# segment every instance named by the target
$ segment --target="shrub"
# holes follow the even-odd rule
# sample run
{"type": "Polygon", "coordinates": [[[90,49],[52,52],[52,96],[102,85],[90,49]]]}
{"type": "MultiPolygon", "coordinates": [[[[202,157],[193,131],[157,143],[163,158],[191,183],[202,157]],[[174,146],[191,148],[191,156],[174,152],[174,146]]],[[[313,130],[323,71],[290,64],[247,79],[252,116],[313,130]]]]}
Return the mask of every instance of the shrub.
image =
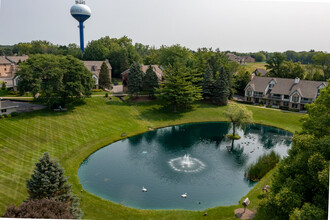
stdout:
{"type": "Polygon", "coordinates": [[[299,109],[291,108],[287,110],[294,112],[299,112],[299,109]]]}
{"type": "Polygon", "coordinates": [[[92,89],[91,92],[103,92],[103,89],[92,89]]]}
{"type": "Polygon", "coordinates": [[[287,106],[280,106],[280,109],[283,110],[289,110],[289,107],[287,106]]]}
{"type": "Polygon", "coordinates": [[[11,115],[13,117],[15,117],[19,115],[19,113],[17,112],[12,112],[11,115]]]}
{"type": "Polygon", "coordinates": [[[3,119],[6,117],[3,115],[1,115],[0,118],[3,119]]]}
{"type": "Polygon", "coordinates": [[[245,173],[246,178],[253,181],[257,181],[261,179],[264,175],[276,166],[276,165],[280,160],[280,155],[273,151],[269,154],[265,154],[259,157],[256,163],[250,165],[247,169],[245,173]]]}
{"type": "Polygon", "coordinates": [[[109,94],[107,93],[105,93],[105,97],[108,98],[109,94]]]}
{"type": "Polygon", "coordinates": [[[71,213],[70,212],[70,207],[67,203],[59,201],[56,201],[52,199],[44,199],[40,200],[30,200],[26,202],[25,202],[18,207],[12,206],[8,207],[3,217],[10,218],[41,218],[62,219],[72,219],[73,217],[71,213]]]}
{"type": "Polygon", "coordinates": [[[11,90],[7,92],[9,93],[7,94],[12,95],[19,95],[20,93],[16,91],[11,90]]]}
{"type": "Polygon", "coordinates": [[[3,114],[2,117],[3,118],[7,118],[7,114],[3,114]]]}
{"type": "Polygon", "coordinates": [[[269,105],[266,105],[267,108],[271,108],[273,106],[269,105]]]}

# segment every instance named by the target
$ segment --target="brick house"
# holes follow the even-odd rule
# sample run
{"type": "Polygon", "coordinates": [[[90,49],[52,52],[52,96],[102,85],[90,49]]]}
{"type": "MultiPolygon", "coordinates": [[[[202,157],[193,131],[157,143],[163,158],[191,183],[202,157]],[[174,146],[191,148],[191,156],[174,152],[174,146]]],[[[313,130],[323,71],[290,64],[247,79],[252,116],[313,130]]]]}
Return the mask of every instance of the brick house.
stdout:
{"type": "Polygon", "coordinates": [[[309,104],[315,101],[319,94],[321,89],[327,86],[327,82],[317,81],[300,80],[299,78],[293,79],[282,78],[264,77],[258,77],[253,74],[252,73],[250,81],[245,88],[245,95],[244,100],[255,104],[263,104],[265,105],[283,109],[293,109],[297,111],[301,111],[305,110],[305,104],[309,104]]]}
{"type": "Polygon", "coordinates": [[[94,75],[92,76],[95,82],[95,86],[94,88],[98,89],[99,87],[99,76],[102,64],[105,62],[108,67],[109,71],[110,82],[112,78],[112,68],[110,63],[109,60],[105,60],[105,61],[83,61],[85,67],[94,75]]]}
{"type": "Polygon", "coordinates": [[[6,83],[6,87],[9,88],[14,88],[14,90],[16,90],[18,78],[15,78],[15,75],[18,69],[18,66],[19,62],[25,62],[29,57],[25,55],[23,56],[0,56],[0,81],[4,81],[6,83]]]}

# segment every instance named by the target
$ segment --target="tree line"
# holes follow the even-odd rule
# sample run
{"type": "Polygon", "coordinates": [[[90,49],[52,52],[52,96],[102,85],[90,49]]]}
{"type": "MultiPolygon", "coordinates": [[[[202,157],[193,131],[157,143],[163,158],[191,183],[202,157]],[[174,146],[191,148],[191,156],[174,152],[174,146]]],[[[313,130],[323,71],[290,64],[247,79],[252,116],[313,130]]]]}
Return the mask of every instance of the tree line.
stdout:
{"type": "MultiPolygon", "coordinates": [[[[201,50],[211,50],[213,49],[201,48],[195,51],[184,47],[186,50],[175,50],[175,47],[182,48],[179,44],[172,46],[172,50],[168,50],[168,46],[162,46],[158,48],[151,46],[138,43],[133,44],[132,39],[125,36],[120,38],[111,38],[108,36],[89,42],[83,55],[78,45],[74,44],[64,45],[55,45],[47,41],[34,41],[27,43],[19,43],[12,46],[0,46],[0,55],[11,55],[15,54],[19,55],[44,54],[65,55],[70,55],[82,60],[103,60],[108,59],[112,65],[113,71],[113,77],[120,78],[120,73],[126,70],[135,62],[146,64],[151,64],[166,65],[173,62],[172,57],[172,53],[177,53],[177,55],[188,62],[194,62],[188,58],[192,57],[201,50]]],[[[303,64],[307,66],[304,70],[307,79],[310,80],[320,79],[320,76],[324,70],[329,75],[330,67],[330,54],[314,50],[298,52],[289,50],[282,53],[262,51],[254,53],[241,53],[230,51],[224,51],[224,53],[232,53],[239,56],[248,55],[253,57],[258,62],[263,62],[271,60],[275,57],[282,56],[286,65],[282,70],[297,72],[301,71],[296,63],[303,64]],[[317,72],[312,66],[320,67],[321,71],[317,72]]]]}

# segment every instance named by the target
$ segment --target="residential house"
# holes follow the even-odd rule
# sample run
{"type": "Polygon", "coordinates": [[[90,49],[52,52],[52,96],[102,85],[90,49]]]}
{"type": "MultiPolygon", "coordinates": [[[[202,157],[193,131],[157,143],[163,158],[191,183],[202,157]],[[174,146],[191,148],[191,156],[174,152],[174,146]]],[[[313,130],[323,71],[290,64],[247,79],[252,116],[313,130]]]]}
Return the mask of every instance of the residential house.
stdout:
{"type": "Polygon", "coordinates": [[[8,100],[4,100],[4,101],[0,99],[0,116],[3,115],[8,115],[14,112],[17,112],[18,105],[17,105],[14,103],[8,100]]]}
{"type": "Polygon", "coordinates": [[[87,69],[92,72],[93,76],[92,76],[95,82],[95,86],[94,88],[98,89],[99,87],[99,78],[101,67],[103,63],[104,62],[105,62],[109,70],[109,74],[110,80],[111,81],[112,72],[112,68],[110,63],[109,60],[106,59],[105,61],[83,61],[84,64],[87,69]]]}
{"type": "MultiPolygon", "coordinates": [[[[129,68],[122,73],[121,74],[123,82],[123,92],[127,92],[128,90],[127,84],[128,80],[128,78],[129,68]]],[[[163,81],[164,73],[161,68],[157,65],[152,65],[152,67],[158,78],[159,82],[163,81]]],[[[142,69],[143,73],[147,73],[146,72],[149,67],[149,65],[141,65],[141,71],[142,69]]]]}
{"type": "Polygon", "coordinates": [[[245,89],[245,101],[257,104],[263,104],[277,108],[286,109],[293,109],[297,111],[301,111],[305,110],[305,104],[309,104],[315,101],[319,94],[321,89],[327,86],[327,82],[316,81],[300,80],[299,78],[293,79],[282,78],[264,77],[259,77],[252,73],[250,82],[247,85],[245,89]]]}
{"type": "Polygon", "coordinates": [[[6,87],[9,88],[14,88],[14,90],[16,90],[18,78],[16,77],[15,79],[15,75],[18,69],[18,64],[27,60],[28,58],[28,56],[24,55],[22,56],[1,56],[0,59],[0,81],[4,81],[6,83],[6,87]]]}
{"type": "Polygon", "coordinates": [[[254,72],[253,70],[253,74],[255,74],[255,76],[259,76],[263,77],[267,75],[266,74],[269,72],[265,69],[261,69],[257,68],[254,72]]]}
{"type": "Polygon", "coordinates": [[[247,63],[255,62],[255,59],[250,56],[238,56],[234,54],[230,53],[225,54],[227,55],[229,59],[235,62],[236,62],[241,65],[245,65],[247,63]]]}

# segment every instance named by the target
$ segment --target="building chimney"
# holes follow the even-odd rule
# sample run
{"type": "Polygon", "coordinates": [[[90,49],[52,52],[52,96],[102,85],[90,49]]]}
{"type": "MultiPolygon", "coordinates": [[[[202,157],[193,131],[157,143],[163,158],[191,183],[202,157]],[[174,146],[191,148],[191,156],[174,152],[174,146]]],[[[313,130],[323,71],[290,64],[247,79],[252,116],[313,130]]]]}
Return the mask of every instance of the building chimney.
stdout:
{"type": "Polygon", "coordinates": [[[298,84],[300,80],[297,76],[294,81],[294,84],[298,84]]]}
{"type": "Polygon", "coordinates": [[[254,79],[255,75],[255,73],[252,73],[250,76],[250,81],[252,81],[254,79]]]}

